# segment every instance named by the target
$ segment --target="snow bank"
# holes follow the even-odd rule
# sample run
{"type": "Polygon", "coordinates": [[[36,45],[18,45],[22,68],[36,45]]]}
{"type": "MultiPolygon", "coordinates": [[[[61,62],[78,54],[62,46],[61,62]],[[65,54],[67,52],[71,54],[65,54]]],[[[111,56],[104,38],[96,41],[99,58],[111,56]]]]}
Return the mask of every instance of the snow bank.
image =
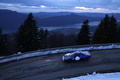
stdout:
{"type": "Polygon", "coordinates": [[[79,48],[68,48],[64,49],[66,48],[62,49],[60,49],[45,51],[41,51],[39,50],[35,52],[28,53],[24,53],[18,52],[18,53],[11,56],[8,57],[10,58],[1,57],[0,59],[0,63],[8,62],[11,61],[18,60],[31,57],[43,55],[51,54],[55,54],[65,52],[70,52],[80,50],[96,50],[105,49],[109,49],[120,48],[120,45],[111,44],[113,45],[104,46],[100,46],[94,47],[94,46],[79,48]]]}
{"type": "Polygon", "coordinates": [[[120,80],[120,72],[118,73],[111,73],[99,74],[100,73],[96,74],[96,72],[92,72],[94,73],[90,75],[89,74],[85,76],[75,77],[76,78],[63,79],[61,80],[120,80]]]}
{"type": "Polygon", "coordinates": [[[0,59],[5,57],[1,56],[0,55],[0,59]]]}

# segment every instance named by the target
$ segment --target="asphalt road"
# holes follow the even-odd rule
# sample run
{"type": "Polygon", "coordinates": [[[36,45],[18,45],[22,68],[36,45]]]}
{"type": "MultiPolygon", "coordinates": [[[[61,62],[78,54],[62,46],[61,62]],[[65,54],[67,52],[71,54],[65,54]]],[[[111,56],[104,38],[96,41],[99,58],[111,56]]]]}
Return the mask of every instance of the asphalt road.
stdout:
{"type": "Polygon", "coordinates": [[[120,72],[120,49],[115,49],[113,50],[108,50],[90,51],[90,52],[92,56],[88,61],[81,61],[77,62],[65,63],[62,61],[61,56],[64,54],[59,54],[43,56],[35,57],[22,60],[16,61],[11,62],[3,64],[0,64],[0,80],[54,80],[64,78],[73,77],[82,75],[86,75],[87,73],[91,73],[95,71],[100,73],[107,72],[120,72]]]}

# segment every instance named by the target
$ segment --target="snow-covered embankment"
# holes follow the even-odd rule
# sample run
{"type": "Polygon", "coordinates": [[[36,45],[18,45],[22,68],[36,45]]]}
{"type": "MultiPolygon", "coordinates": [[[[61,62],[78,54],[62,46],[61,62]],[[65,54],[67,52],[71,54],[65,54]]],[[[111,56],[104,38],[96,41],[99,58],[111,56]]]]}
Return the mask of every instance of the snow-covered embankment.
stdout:
{"type": "Polygon", "coordinates": [[[93,47],[95,46],[83,47],[74,47],[76,48],[72,47],[57,49],[50,50],[40,51],[40,50],[32,52],[24,53],[18,52],[18,53],[6,58],[7,57],[1,57],[0,59],[0,63],[3,63],[11,61],[18,60],[26,58],[38,56],[42,55],[53,54],[61,53],[66,52],[70,52],[80,50],[95,50],[108,49],[113,49],[120,48],[120,45],[113,44],[111,45],[101,46],[93,47]]]}
{"type": "Polygon", "coordinates": [[[94,73],[90,75],[88,74],[85,76],[76,77],[67,79],[61,79],[64,80],[120,80],[120,72],[116,73],[109,73],[101,74],[94,72],[92,72],[94,73]]]}

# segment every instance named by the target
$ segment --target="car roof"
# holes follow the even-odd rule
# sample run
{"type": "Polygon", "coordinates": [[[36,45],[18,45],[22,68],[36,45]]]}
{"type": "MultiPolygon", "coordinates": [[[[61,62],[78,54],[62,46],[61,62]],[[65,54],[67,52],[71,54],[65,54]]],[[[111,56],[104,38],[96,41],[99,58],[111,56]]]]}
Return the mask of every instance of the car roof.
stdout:
{"type": "Polygon", "coordinates": [[[69,53],[65,54],[65,56],[70,56],[74,54],[75,53],[69,53]]]}
{"type": "Polygon", "coordinates": [[[75,54],[79,54],[90,55],[88,56],[92,55],[87,51],[76,51],[72,53],[68,53],[64,55],[67,56],[71,56],[75,54]]]}
{"type": "Polygon", "coordinates": [[[81,51],[74,51],[76,52],[72,52],[75,54],[81,54],[81,51]]]}
{"type": "Polygon", "coordinates": [[[66,56],[70,56],[76,54],[82,54],[81,51],[76,51],[72,53],[68,53],[64,55],[66,56]]]}

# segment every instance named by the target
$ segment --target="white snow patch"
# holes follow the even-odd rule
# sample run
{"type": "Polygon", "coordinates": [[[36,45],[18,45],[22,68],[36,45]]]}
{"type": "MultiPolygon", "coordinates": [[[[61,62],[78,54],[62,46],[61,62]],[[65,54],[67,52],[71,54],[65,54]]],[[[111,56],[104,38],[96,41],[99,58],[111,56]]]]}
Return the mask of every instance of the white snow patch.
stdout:
{"type": "Polygon", "coordinates": [[[9,58],[4,57],[0,57],[0,63],[9,62],[9,61],[18,60],[31,57],[43,55],[51,54],[55,54],[65,52],[79,51],[84,50],[96,50],[105,49],[109,49],[120,48],[120,45],[117,45],[113,44],[111,45],[106,46],[102,46],[92,47],[94,46],[80,48],[68,48],[64,49],[66,48],[62,49],[59,49],[46,51],[42,51],[38,50],[39,51],[28,53],[30,52],[26,53],[23,53],[19,52],[16,54],[9,56],[7,57],[9,58]]]}
{"type": "Polygon", "coordinates": [[[81,51],[83,54],[88,55],[90,56],[91,54],[90,55],[89,51],[81,51]]]}
{"type": "Polygon", "coordinates": [[[23,54],[20,52],[16,53],[19,54],[23,54]]]}
{"type": "Polygon", "coordinates": [[[112,73],[98,74],[100,73],[93,72],[93,74],[89,75],[89,74],[85,76],[75,77],[76,78],[63,79],[61,80],[120,80],[120,72],[112,73]]]}

